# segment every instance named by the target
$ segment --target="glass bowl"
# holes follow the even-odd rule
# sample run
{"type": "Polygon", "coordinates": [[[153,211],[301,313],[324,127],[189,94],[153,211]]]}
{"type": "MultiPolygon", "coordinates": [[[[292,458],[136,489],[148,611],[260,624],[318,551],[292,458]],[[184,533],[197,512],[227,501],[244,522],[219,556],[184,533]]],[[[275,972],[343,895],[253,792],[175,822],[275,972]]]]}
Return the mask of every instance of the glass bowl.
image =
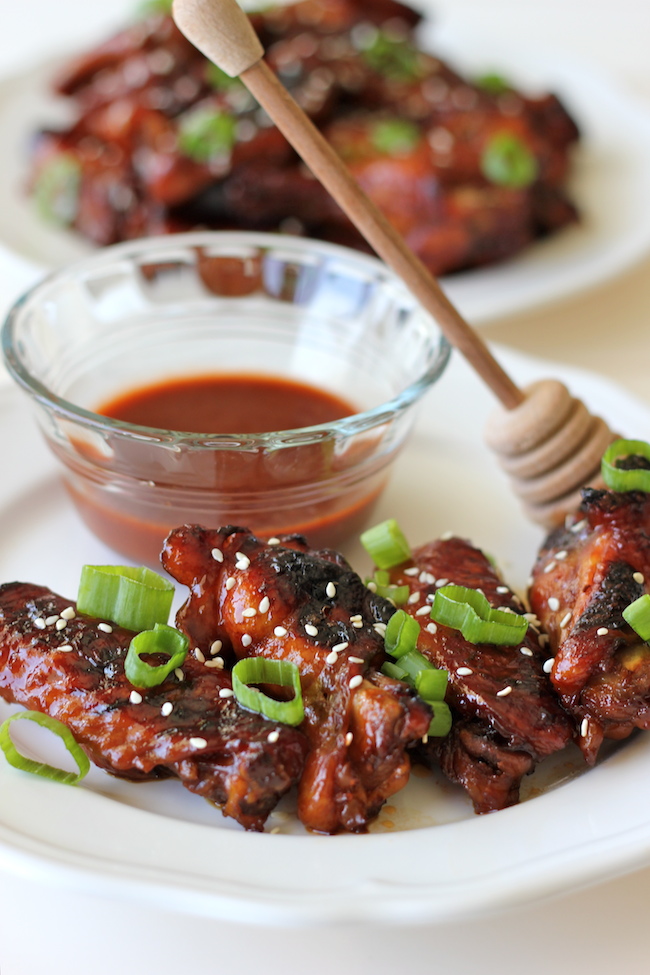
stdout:
{"type": "Polygon", "coordinates": [[[66,486],[86,525],[113,549],[135,561],[156,564],[167,531],[185,522],[214,527],[231,524],[249,528],[262,537],[294,532],[303,533],[314,547],[335,546],[366,523],[413,421],[415,404],[444,371],[450,351],[435,322],[421,309],[399,280],[378,260],[341,247],[307,239],[258,233],[197,232],[122,243],[52,274],[18,301],[10,312],[2,331],[3,354],[10,373],[29,395],[45,439],[61,463],[66,486]],[[284,430],[241,434],[234,428],[201,433],[147,427],[110,418],[96,411],[126,392],[170,380],[223,374],[278,378],[314,386],[348,402],[351,414],[327,423],[284,430]]]}

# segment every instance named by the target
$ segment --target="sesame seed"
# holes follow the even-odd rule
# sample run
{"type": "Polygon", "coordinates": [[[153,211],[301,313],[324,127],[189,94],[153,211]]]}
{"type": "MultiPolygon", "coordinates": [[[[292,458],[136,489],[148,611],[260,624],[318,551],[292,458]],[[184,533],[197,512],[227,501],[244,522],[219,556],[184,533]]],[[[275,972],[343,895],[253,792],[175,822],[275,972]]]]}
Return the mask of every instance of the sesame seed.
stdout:
{"type": "Polygon", "coordinates": [[[545,574],[550,572],[556,567],[556,563],[555,560],[550,560],[546,566],[545,566],[543,571],[545,574]]]}
{"type": "Polygon", "coordinates": [[[580,531],[587,525],[587,519],[582,519],[571,527],[571,532],[576,533],[580,531]]]}
{"type": "Polygon", "coordinates": [[[547,634],[543,633],[539,633],[538,640],[540,647],[545,647],[549,644],[550,640],[547,634]]]}
{"type": "Polygon", "coordinates": [[[560,550],[562,551],[558,551],[555,555],[556,560],[562,561],[566,558],[568,554],[566,550],[560,550]]]}
{"type": "Polygon", "coordinates": [[[363,681],[362,675],[356,675],[350,679],[349,684],[350,689],[354,689],[361,685],[363,681]]]}
{"type": "Polygon", "coordinates": [[[221,650],[223,645],[221,640],[216,639],[210,646],[210,651],[211,655],[217,655],[221,650]]]}
{"type": "Polygon", "coordinates": [[[73,650],[72,646],[68,644],[58,647],[57,649],[62,652],[69,652],[73,650]]]}
{"type": "Polygon", "coordinates": [[[161,708],[161,715],[165,717],[171,715],[173,708],[173,704],[170,702],[165,702],[161,708]]]}
{"type": "MultiPolygon", "coordinates": [[[[332,646],[332,652],[339,653],[347,649],[349,645],[349,641],[345,641],[332,646]]],[[[384,625],[382,624],[376,624],[379,625],[384,625]]]]}
{"type": "Polygon", "coordinates": [[[638,571],[633,573],[633,580],[639,584],[643,584],[645,580],[643,575],[640,571],[639,573],[638,571]]]}
{"type": "Polygon", "coordinates": [[[220,563],[224,562],[224,556],[222,550],[216,547],[211,550],[211,555],[214,560],[220,563]]]}
{"type": "Polygon", "coordinates": [[[607,627],[601,627],[596,630],[597,635],[602,636],[608,634],[609,630],[607,627]]]}
{"type": "Polygon", "coordinates": [[[268,596],[264,596],[260,602],[258,606],[258,612],[264,614],[268,612],[270,608],[270,601],[268,596]]]}
{"type": "Polygon", "coordinates": [[[589,720],[588,718],[584,718],[581,723],[580,728],[580,737],[586,737],[588,730],[589,720]]]}
{"type": "Polygon", "coordinates": [[[432,586],[436,580],[436,576],[432,576],[430,572],[421,572],[418,578],[418,582],[428,583],[426,585],[432,586]]]}
{"type": "Polygon", "coordinates": [[[184,680],[184,673],[182,669],[180,668],[175,668],[174,673],[177,678],[180,682],[184,680]]]}
{"type": "Polygon", "coordinates": [[[318,637],[318,628],[312,624],[305,624],[305,631],[309,636],[314,637],[318,637]]]}
{"type": "Polygon", "coordinates": [[[349,655],[348,660],[353,663],[363,664],[365,662],[364,659],[357,656],[350,656],[349,655]]]}
{"type": "Polygon", "coordinates": [[[530,623],[535,626],[540,626],[540,621],[537,616],[533,613],[524,613],[523,615],[526,620],[530,623]]]}
{"type": "Polygon", "coordinates": [[[226,590],[229,591],[235,586],[236,581],[234,577],[232,576],[231,576],[226,579],[225,587],[226,585],[226,590]]]}
{"type": "Polygon", "coordinates": [[[348,732],[345,736],[345,745],[348,746],[352,743],[353,739],[353,734],[352,732],[348,732]]]}
{"type": "Polygon", "coordinates": [[[373,628],[379,635],[384,636],[386,631],[387,624],[381,622],[373,623],[373,628]]]}
{"type": "Polygon", "coordinates": [[[353,628],[357,628],[358,629],[363,628],[363,624],[364,625],[362,620],[356,620],[351,624],[353,628]]]}
{"type": "Polygon", "coordinates": [[[563,628],[567,626],[570,621],[572,617],[572,612],[568,611],[565,615],[560,622],[560,627],[563,628]]]}
{"type": "MultiPolygon", "coordinates": [[[[113,629],[111,625],[104,622],[102,622],[97,625],[99,630],[105,633],[112,633],[113,629]]],[[[59,626],[57,623],[57,630],[59,626]]]]}
{"type": "Polygon", "coordinates": [[[426,734],[422,736],[421,741],[423,744],[427,744],[428,742],[428,734],[426,734]]]}
{"type": "Polygon", "coordinates": [[[533,655],[533,651],[529,648],[524,646],[520,648],[520,650],[521,654],[530,657],[534,656],[533,655]]]}
{"type": "Polygon", "coordinates": [[[496,592],[500,594],[508,594],[510,590],[507,586],[502,585],[496,588],[496,592]]]}
{"type": "Polygon", "coordinates": [[[197,660],[202,663],[204,663],[206,658],[204,654],[199,648],[195,648],[194,651],[194,655],[197,660]]]}
{"type": "MultiPolygon", "coordinates": [[[[59,631],[63,630],[67,625],[67,620],[63,619],[58,619],[55,625],[56,630],[59,631]]],[[[103,624],[100,624],[100,628],[101,626],[103,624]]]]}
{"type": "Polygon", "coordinates": [[[74,618],[76,614],[74,609],[71,605],[63,610],[60,614],[62,618],[66,620],[70,620],[74,618]]]}
{"type": "Polygon", "coordinates": [[[375,582],[371,580],[369,580],[366,585],[367,588],[370,592],[375,593],[377,592],[377,586],[375,582]]]}
{"type": "Polygon", "coordinates": [[[417,576],[419,572],[419,569],[415,566],[408,568],[404,570],[404,574],[407,576],[412,577],[417,576]]]}
{"type": "Polygon", "coordinates": [[[130,692],[129,699],[130,703],[137,704],[142,703],[143,697],[138,691],[134,690],[130,692]]]}
{"type": "Polygon", "coordinates": [[[286,628],[279,625],[274,628],[274,635],[280,637],[286,636],[288,632],[286,628]]]}
{"type": "Polygon", "coordinates": [[[278,537],[274,536],[270,538],[269,537],[267,544],[271,546],[275,546],[280,544],[280,540],[278,537]]]}
{"type": "Polygon", "coordinates": [[[326,656],[326,663],[331,665],[337,662],[338,658],[338,654],[333,650],[326,656]]]}
{"type": "Polygon", "coordinates": [[[222,670],[224,667],[224,659],[218,656],[208,660],[206,660],[204,666],[211,669],[222,670]]]}
{"type": "Polygon", "coordinates": [[[59,618],[58,614],[54,615],[52,615],[48,616],[45,620],[46,626],[50,626],[55,624],[59,618]]]}
{"type": "Polygon", "coordinates": [[[445,531],[440,537],[441,540],[444,541],[450,540],[454,535],[455,534],[451,531],[445,531]]]}
{"type": "Polygon", "coordinates": [[[435,584],[436,588],[440,588],[445,586],[449,584],[449,579],[447,578],[440,578],[435,581],[435,584]]]}
{"type": "Polygon", "coordinates": [[[237,569],[244,570],[248,569],[250,566],[250,559],[243,554],[238,552],[236,555],[236,559],[235,566],[237,569]]]}
{"type": "Polygon", "coordinates": [[[424,605],[416,610],[415,616],[420,616],[427,615],[431,612],[430,605],[424,605]]]}
{"type": "Polygon", "coordinates": [[[362,615],[360,614],[355,614],[350,616],[350,622],[354,623],[354,622],[363,620],[362,619],[362,615]]]}
{"type": "Polygon", "coordinates": [[[251,645],[252,641],[252,636],[249,634],[243,634],[241,640],[242,646],[247,647],[251,645]]]}
{"type": "Polygon", "coordinates": [[[219,691],[219,697],[223,699],[227,699],[234,696],[234,691],[229,688],[221,688],[219,691]]]}
{"type": "Polygon", "coordinates": [[[555,658],[549,658],[544,662],[543,667],[543,671],[548,674],[552,671],[553,666],[555,658]]]}
{"type": "Polygon", "coordinates": [[[559,600],[555,597],[550,597],[548,600],[548,606],[551,611],[555,611],[559,610],[560,606],[559,600]]]}
{"type": "Polygon", "coordinates": [[[249,607],[242,611],[242,616],[246,618],[251,618],[257,616],[257,610],[253,607],[249,607]]]}
{"type": "Polygon", "coordinates": [[[335,583],[329,581],[326,587],[326,595],[331,598],[335,597],[337,591],[335,583]]]}
{"type": "Polygon", "coordinates": [[[426,629],[429,632],[433,634],[437,633],[437,625],[435,622],[431,622],[427,624],[426,629]]]}
{"type": "Polygon", "coordinates": [[[496,692],[496,696],[503,697],[507,696],[508,695],[512,692],[512,686],[507,686],[496,692]]]}
{"type": "Polygon", "coordinates": [[[267,737],[267,741],[272,744],[277,742],[280,736],[280,732],[278,730],[274,730],[269,733],[267,737]]]}
{"type": "Polygon", "coordinates": [[[34,620],[34,626],[38,629],[44,629],[46,626],[46,620],[41,617],[39,617],[34,620]]]}
{"type": "Polygon", "coordinates": [[[420,591],[417,591],[410,594],[407,601],[409,604],[413,604],[417,603],[421,599],[421,595],[422,595],[420,591]]]}
{"type": "Polygon", "coordinates": [[[456,673],[459,676],[468,676],[473,674],[473,670],[470,668],[465,666],[457,668],[456,673]]]}
{"type": "Polygon", "coordinates": [[[203,749],[207,747],[207,743],[206,739],[199,737],[190,737],[189,742],[190,746],[196,749],[203,749]]]}

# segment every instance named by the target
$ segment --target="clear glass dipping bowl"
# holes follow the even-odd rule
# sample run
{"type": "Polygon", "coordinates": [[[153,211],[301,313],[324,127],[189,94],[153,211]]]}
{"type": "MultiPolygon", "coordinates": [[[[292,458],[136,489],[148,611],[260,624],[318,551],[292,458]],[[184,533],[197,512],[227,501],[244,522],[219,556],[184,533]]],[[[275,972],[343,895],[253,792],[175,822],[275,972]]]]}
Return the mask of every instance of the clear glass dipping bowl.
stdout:
{"type": "Polygon", "coordinates": [[[313,546],[336,545],[365,524],[412,424],[415,404],[444,371],[450,351],[437,326],[388,269],[376,259],[336,246],[306,239],[256,233],[198,232],[129,242],[101,250],[89,258],[52,274],[16,303],[2,331],[3,354],[10,373],[30,396],[45,440],[61,462],[65,484],[84,521],[108,546],[137,562],[156,564],[167,531],[183,523],[244,526],[264,537],[290,532],[303,533],[313,546]],[[240,435],[235,429],[196,434],[133,425],[102,416],[94,410],[126,392],[167,380],[216,373],[253,373],[307,383],[346,399],[359,412],[329,423],[297,429],[240,435]]]}

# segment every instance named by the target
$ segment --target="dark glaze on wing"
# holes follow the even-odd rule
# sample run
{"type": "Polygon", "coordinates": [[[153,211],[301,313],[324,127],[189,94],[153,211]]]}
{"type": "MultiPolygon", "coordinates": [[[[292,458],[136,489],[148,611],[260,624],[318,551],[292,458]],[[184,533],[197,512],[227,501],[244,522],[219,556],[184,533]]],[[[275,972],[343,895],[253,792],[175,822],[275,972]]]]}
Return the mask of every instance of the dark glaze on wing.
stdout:
{"type": "Polygon", "coordinates": [[[432,739],[418,751],[430,762],[438,762],[448,777],[464,786],[470,795],[478,813],[487,812],[517,803],[521,778],[531,771],[538,760],[564,747],[572,735],[571,723],[558,704],[542,668],[544,657],[535,628],[529,627],[524,642],[516,647],[468,643],[458,630],[430,623],[429,612],[417,613],[428,606],[437,588],[446,582],[482,590],[492,606],[524,613],[522,603],[504,584],[485,555],[461,538],[431,542],[415,550],[411,560],[391,572],[391,581],[409,587],[414,600],[402,607],[422,624],[418,646],[419,650],[438,667],[449,670],[449,684],[446,698],[454,715],[453,731],[444,739],[432,739]]]}
{"type": "Polygon", "coordinates": [[[124,661],[133,633],[115,625],[109,634],[98,629],[98,620],[79,615],[70,620],[61,631],[43,622],[74,605],[44,587],[18,582],[0,585],[0,697],[52,716],[65,723],[93,761],[102,768],[121,777],[140,780],[176,775],[189,790],[221,805],[224,812],[249,829],[261,830],[268,814],[301,775],[307,741],[299,731],[286,727],[277,728],[280,740],[271,748],[267,739],[277,726],[240,708],[234,700],[219,698],[219,690],[232,687],[229,675],[188,656],[183,667],[183,680],[173,675],[157,687],[140,691],[143,701],[134,705],[129,699],[133,688],[124,675],[124,661]],[[164,718],[160,709],[167,701],[174,706],[170,715],[164,718]],[[199,748],[194,739],[207,742],[199,748]]]}
{"type": "Polygon", "coordinates": [[[603,739],[625,739],[635,728],[650,729],[650,650],[623,619],[622,610],[647,591],[650,578],[650,495],[640,492],[622,493],[585,489],[582,503],[570,527],[558,529],[545,541],[534,568],[530,596],[531,605],[550,637],[550,651],[554,658],[551,679],[564,704],[574,714],[580,732],[578,742],[589,764],[595,761],[603,739]]]}
{"type": "Polygon", "coordinates": [[[299,789],[298,816],[308,828],[329,834],[340,830],[363,831],[387,798],[406,784],[411,766],[405,748],[427,733],[431,710],[400,682],[384,677],[372,667],[383,658],[383,638],[374,625],[386,621],[394,610],[388,602],[371,594],[337,552],[311,552],[300,536],[284,537],[279,545],[267,545],[242,528],[209,530],[187,525],[169,534],[161,558],[168,573],[192,590],[188,600],[177,616],[176,625],[188,634],[192,645],[204,648],[219,638],[234,657],[257,656],[293,661],[299,668],[306,714],[303,727],[311,745],[299,789]],[[347,646],[331,658],[332,648],[347,642],[347,646]]]}

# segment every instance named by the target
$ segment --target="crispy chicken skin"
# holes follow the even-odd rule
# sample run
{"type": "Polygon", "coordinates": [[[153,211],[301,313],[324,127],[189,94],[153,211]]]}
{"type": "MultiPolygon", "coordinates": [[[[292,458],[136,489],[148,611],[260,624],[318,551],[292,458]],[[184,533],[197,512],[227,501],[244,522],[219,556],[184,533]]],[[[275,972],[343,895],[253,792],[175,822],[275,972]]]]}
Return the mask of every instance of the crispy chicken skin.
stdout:
{"type": "Polygon", "coordinates": [[[572,723],[557,701],[542,667],[546,655],[541,649],[537,630],[530,625],[523,643],[515,647],[469,643],[458,630],[431,622],[428,609],[437,588],[448,583],[482,590],[492,607],[524,612],[520,599],[507,588],[484,553],[458,537],[435,541],[414,550],[411,560],[391,571],[391,582],[408,586],[411,596],[403,608],[422,624],[417,648],[436,666],[450,672],[446,699],[455,718],[450,735],[441,739],[432,738],[417,750],[428,764],[439,764],[448,777],[466,788],[478,813],[489,812],[518,802],[521,778],[533,769],[537,761],[563,748],[572,736],[572,723]]]}
{"type": "Polygon", "coordinates": [[[254,656],[293,661],[300,671],[305,714],[302,727],[311,744],[298,791],[298,815],[305,826],[317,832],[364,831],[387,797],[404,787],[409,777],[410,763],[405,748],[426,734],[432,712],[407,686],[382,675],[375,668],[383,659],[382,626],[394,610],[390,603],[370,593],[341,556],[333,551],[311,552],[301,536],[284,536],[275,545],[262,542],[245,529],[229,527],[209,531],[198,526],[185,526],[169,533],[162,555],[163,566],[178,581],[191,589],[189,598],[177,615],[176,626],[188,634],[192,647],[207,648],[216,638],[222,641],[226,660],[254,656]]]}
{"type": "Polygon", "coordinates": [[[650,729],[650,649],[623,619],[623,609],[647,591],[650,577],[650,496],[642,492],[619,492],[584,489],[581,505],[569,526],[558,529],[546,539],[533,570],[529,601],[550,638],[550,652],[554,658],[550,679],[567,709],[574,715],[579,731],[578,742],[588,763],[595,763],[603,739],[624,739],[636,728],[650,729]]]}
{"type": "Polygon", "coordinates": [[[0,697],[52,716],[65,723],[96,765],[118,776],[138,780],[175,776],[191,791],[220,805],[225,813],[250,830],[262,830],[267,816],[280,799],[300,778],[308,742],[299,730],[285,726],[279,727],[239,707],[234,698],[221,698],[218,691],[232,686],[227,672],[208,667],[188,654],[181,679],[173,674],[159,686],[141,690],[142,701],[134,704],[129,697],[134,689],[124,676],[124,661],[133,633],[114,625],[110,633],[98,629],[98,620],[77,614],[60,629],[49,618],[61,619],[61,613],[75,605],[41,586],[17,582],[0,585],[0,697]],[[277,730],[279,738],[272,748],[268,742],[268,733],[277,730]],[[167,702],[174,705],[170,715],[163,716],[160,709],[167,702]]]}

